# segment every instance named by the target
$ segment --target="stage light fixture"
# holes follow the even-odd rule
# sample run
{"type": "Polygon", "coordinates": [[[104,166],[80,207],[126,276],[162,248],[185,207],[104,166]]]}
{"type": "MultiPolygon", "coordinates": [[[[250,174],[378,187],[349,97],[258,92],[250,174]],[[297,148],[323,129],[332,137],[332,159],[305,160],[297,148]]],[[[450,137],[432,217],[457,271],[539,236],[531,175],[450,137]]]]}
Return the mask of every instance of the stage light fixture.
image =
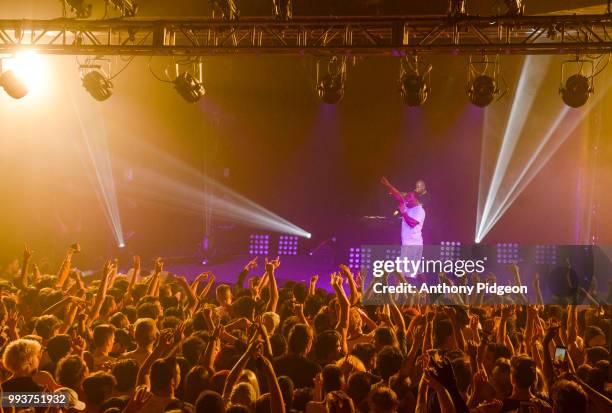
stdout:
{"type": "Polygon", "coordinates": [[[592,82],[588,77],[581,74],[574,74],[567,78],[564,86],[560,88],[560,93],[565,104],[573,108],[577,108],[583,106],[588,100],[593,91],[592,82]]]}
{"type": "Polygon", "coordinates": [[[201,99],[205,95],[205,90],[202,84],[195,79],[190,73],[184,72],[179,75],[174,81],[175,88],[180,95],[188,102],[195,103],[201,99]]]}
{"type": "Polygon", "coordinates": [[[401,78],[401,87],[400,92],[405,104],[409,106],[420,106],[427,100],[428,94],[428,88],[423,76],[412,73],[404,73],[401,78]]]}
{"type": "Polygon", "coordinates": [[[292,19],[292,0],[273,0],[273,15],[276,20],[286,21],[292,19]]]}
{"type": "Polygon", "coordinates": [[[8,95],[15,99],[20,99],[27,95],[29,91],[25,83],[12,70],[8,70],[0,75],[0,86],[2,86],[8,95]]]}
{"type": "Polygon", "coordinates": [[[582,58],[578,56],[574,59],[564,61],[561,66],[561,84],[559,88],[559,92],[565,104],[572,108],[577,108],[583,106],[588,100],[594,90],[593,85],[593,79],[608,64],[604,62],[603,67],[599,66],[597,70],[595,60],[588,58],[582,58]],[[565,72],[574,73],[566,78],[565,72]]]}
{"type": "Polygon", "coordinates": [[[370,267],[372,262],[372,249],[365,247],[350,247],[348,255],[348,264],[349,268],[355,272],[357,272],[364,268],[370,267]]]}
{"type": "Polygon", "coordinates": [[[317,61],[316,73],[317,89],[318,97],[324,102],[330,104],[336,104],[343,98],[345,89],[346,69],[346,58],[334,56],[328,60],[324,71],[322,67],[325,63],[325,61],[317,61]]]}
{"type": "Polygon", "coordinates": [[[249,255],[254,256],[267,256],[269,253],[269,240],[270,236],[267,234],[251,234],[249,240],[249,255]]]}
{"type": "Polygon", "coordinates": [[[84,0],[63,0],[64,6],[67,6],[75,15],[76,13],[77,18],[90,18],[92,11],[92,4],[86,4],[84,0]]]}
{"type": "Polygon", "coordinates": [[[515,264],[519,262],[519,249],[518,244],[514,243],[502,243],[497,245],[497,264],[515,264]]]}
{"type": "Polygon", "coordinates": [[[456,17],[465,16],[466,14],[466,0],[449,0],[449,5],[448,9],[447,14],[450,17],[456,17]]]}
{"type": "Polygon", "coordinates": [[[112,91],[113,85],[110,79],[109,79],[101,72],[97,70],[89,70],[82,74],[82,82],[83,86],[91,96],[95,99],[99,101],[103,101],[108,99],[112,95],[112,91]]]}
{"type": "Polygon", "coordinates": [[[229,21],[238,19],[240,14],[237,6],[234,0],[209,0],[209,2],[213,8],[213,17],[217,17],[214,15],[219,14],[221,19],[229,21]]]}
{"type": "Polygon", "coordinates": [[[442,241],[440,248],[440,258],[444,260],[458,260],[461,255],[461,242],[457,241],[442,241]]]}
{"type": "Polygon", "coordinates": [[[504,0],[505,3],[508,10],[508,11],[507,15],[515,17],[524,15],[523,14],[524,8],[524,1],[522,0],[504,0]]]}
{"type": "Polygon", "coordinates": [[[493,101],[498,91],[498,89],[495,80],[491,77],[487,75],[480,75],[474,79],[468,91],[468,95],[471,102],[478,107],[486,107],[493,101]]]}
{"type": "Polygon", "coordinates": [[[160,79],[156,76],[154,76],[160,80],[174,84],[175,89],[188,103],[197,103],[205,94],[205,90],[202,79],[203,77],[203,66],[200,57],[174,63],[174,74],[172,77],[169,73],[169,67],[166,67],[165,73],[168,80],[160,79]]]}
{"type": "Polygon", "coordinates": [[[556,265],[557,257],[557,250],[556,245],[536,245],[535,250],[535,265],[556,265]]]}
{"type": "Polygon", "coordinates": [[[497,55],[492,62],[487,55],[478,59],[474,59],[470,56],[468,72],[467,94],[472,104],[479,107],[485,107],[492,103],[494,99],[501,97],[505,92],[507,88],[500,70],[500,59],[497,55]],[[500,80],[504,87],[502,92],[499,86],[500,80]]]}
{"type": "Polygon", "coordinates": [[[45,64],[40,55],[30,50],[21,50],[12,55],[0,59],[0,87],[4,88],[7,94],[16,99],[20,99],[24,97],[29,93],[39,91],[44,88],[47,84],[45,77],[46,72],[45,64]]]}
{"type": "Polygon", "coordinates": [[[417,56],[404,58],[401,62],[400,71],[400,93],[405,104],[409,106],[420,106],[427,100],[429,92],[429,78],[431,69],[431,65],[419,62],[417,56]]]}
{"type": "Polygon", "coordinates": [[[298,255],[298,237],[293,235],[282,235],[279,237],[278,248],[278,255],[298,255]]]}
{"type": "Polygon", "coordinates": [[[117,10],[125,17],[132,17],[136,16],[139,8],[138,4],[134,1],[130,0],[105,0],[112,4],[116,10],[117,10]]]}

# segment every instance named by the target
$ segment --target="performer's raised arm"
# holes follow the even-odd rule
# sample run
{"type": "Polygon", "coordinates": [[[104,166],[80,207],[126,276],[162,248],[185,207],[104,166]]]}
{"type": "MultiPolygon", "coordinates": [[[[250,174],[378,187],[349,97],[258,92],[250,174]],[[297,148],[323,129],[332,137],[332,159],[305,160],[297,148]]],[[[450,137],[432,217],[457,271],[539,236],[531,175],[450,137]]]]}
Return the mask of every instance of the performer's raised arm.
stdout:
{"type": "Polygon", "coordinates": [[[391,184],[386,177],[383,176],[380,181],[382,185],[386,187],[389,191],[390,193],[398,202],[403,203],[404,199],[400,191],[391,184]]]}

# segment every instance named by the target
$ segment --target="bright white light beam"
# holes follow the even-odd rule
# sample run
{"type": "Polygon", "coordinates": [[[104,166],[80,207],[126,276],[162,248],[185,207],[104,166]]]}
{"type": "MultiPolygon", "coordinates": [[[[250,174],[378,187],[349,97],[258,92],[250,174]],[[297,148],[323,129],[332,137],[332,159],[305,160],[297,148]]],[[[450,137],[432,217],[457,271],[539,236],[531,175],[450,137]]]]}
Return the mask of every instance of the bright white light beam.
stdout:
{"type": "Polygon", "coordinates": [[[496,162],[493,175],[487,195],[484,208],[480,217],[476,239],[479,243],[478,233],[482,233],[483,226],[486,226],[496,197],[506,172],[509,163],[512,158],[515,148],[532,107],[536,95],[540,85],[542,83],[550,62],[550,56],[544,56],[537,59],[531,56],[527,56],[524,62],[511,109],[509,118],[505,129],[503,138],[496,162]]]}
{"type": "Polygon", "coordinates": [[[117,199],[107,139],[105,122],[100,107],[101,103],[95,102],[88,96],[79,93],[69,88],[72,102],[78,120],[87,153],[91,162],[91,167],[86,169],[89,173],[94,172],[96,193],[105,213],[106,218],[114,236],[118,247],[123,248],[125,244],[117,199]]]}
{"type": "MultiPolygon", "coordinates": [[[[153,153],[169,166],[171,170],[180,172],[186,175],[195,181],[208,184],[214,190],[219,192],[219,197],[209,194],[212,198],[209,202],[218,206],[222,210],[213,210],[213,214],[219,215],[225,213],[224,209],[234,205],[240,209],[231,209],[234,211],[241,211],[238,215],[242,214],[242,218],[247,218],[253,226],[257,220],[262,224],[267,222],[267,228],[273,230],[290,235],[295,235],[306,238],[310,238],[311,234],[298,226],[283,218],[251,200],[211,178],[201,173],[194,168],[182,162],[162,151],[150,145],[134,140],[134,142],[144,149],[153,153]],[[225,201],[227,197],[232,198],[231,202],[225,201]],[[225,200],[222,208],[220,203],[225,200]],[[274,228],[268,226],[272,224],[274,228]]],[[[206,199],[198,200],[200,204],[200,211],[206,199]]],[[[189,187],[192,191],[196,191],[204,194],[200,189],[189,187]]],[[[195,196],[192,192],[190,196],[195,196]]]]}
{"type": "MultiPolygon", "coordinates": [[[[547,147],[548,143],[558,130],[569,113],[571,109],[566,105],[557,117],[515,181],[507,193],[493,217],[486,226],[477,236],[477,243],[484,238],[484,237],[512,204],[520,194],[540,171],[559,148],[574,131],[590,111],[590,108],[580,110],[579,114],[569,127],[564,127],[561,136],[551,146],[547,147]],[[536,161],[545,148],[547,148],[547,152],[543,154],[540,162],[536,164],[536,161]]],[[[591,107],[596,104],[609,91],[612,82],[608,81],[605,85],[593,99],[591,103],[591,107]]]]}
{"type": "MultiPolygon", "coordinates": [[[[226,218],[232,221],[259,228],[266,229],[281,233],[308,238],[312,237],[310,233],[258,205],[257,209],[252,208],[253,201],[249,201],[243,205],[234,202],[217,195],[208,193],[183,182],[150,170],[137,169],[136,174],[142,176],[147,185],[137,187],[141,194],[167,204],[173,204],[197,213],[201,213],[203,205],[207,198],[212,208],[213,215],[226,218]]],[[[234,195],[244,198],[210,178],[206,177],[216,184],[218,188],[234,195]]]]}

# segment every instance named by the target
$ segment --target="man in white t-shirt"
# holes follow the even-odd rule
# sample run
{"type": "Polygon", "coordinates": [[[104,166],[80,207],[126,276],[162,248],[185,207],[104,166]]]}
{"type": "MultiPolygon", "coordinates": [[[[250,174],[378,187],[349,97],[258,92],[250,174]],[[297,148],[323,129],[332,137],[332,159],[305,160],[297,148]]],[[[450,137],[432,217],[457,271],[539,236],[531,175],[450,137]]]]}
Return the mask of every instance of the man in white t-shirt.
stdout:
{"type": "MultiPolygon", "coordinates": [[[[422,229],[426,214],[424,208],[420,203],[415,192],[411,191],[404,195],[398,190],[383,176],[381,183],[389,190],[391,195],[399,202],[399,210],[402,217],[401,238],[402,249],[401,250],[401,258],[407,258],[412,261],[419,261],[422,257],[423,246],[422,229]]],[[[417,274],[411,274],[412,277],[417,274]]]]}
{"type": "Polygon", "coordinates": [[[403,246],[412,245],[423,245],[422,229],[426,214],[424,209],[418,200],[415,193],[411,191],[407,193],[404,199],[404,202],[400,203],[399,210],[402,216],[401,240],[403,246]]]}

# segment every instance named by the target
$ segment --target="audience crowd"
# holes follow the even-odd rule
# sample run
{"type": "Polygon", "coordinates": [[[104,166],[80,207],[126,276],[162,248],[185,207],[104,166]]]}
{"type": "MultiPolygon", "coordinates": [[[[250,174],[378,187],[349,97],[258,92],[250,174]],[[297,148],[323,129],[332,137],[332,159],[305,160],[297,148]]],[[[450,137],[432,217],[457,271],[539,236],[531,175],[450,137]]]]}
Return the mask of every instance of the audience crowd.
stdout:
{"type": "MultiPolygon", "coordinates": [[[[124,275],[119,272],[117,261],[108,261],[100,272],[86,278],[72,266],[80,245],[71,245],[57,274],[45,274],[33,263],[33,253],[26,245],[23,258],[3,269],[0,282],[1,390],[3,394],[18,392],[55,392],[68,395],[66,407],[13,408],[3,401],[3,411],[83,411],[89,413],[225,413],[350,413],[354,412],[481,413],[611,413],[609,378],[611,307],[601,305],[531,305],[519,298],[502,302],[498,296],[446,297],[433,305],[429,296],[419,296],[409,304],[362,305],[363,277],[344,266],[324,279],[314,275],[307,284],[289,281],[279,287],[275,273],[281,263],[280,259],[248,262],[233,284],[216,283],[215,274],[203,273],[192,281],[166,272],[160,258],[146,274],[137,255],[124,275]]],[[[450,276],[441,276],[442,282],[452,282],[450,276]]],[[[538,277],[532,287],[538,292],[538,277]]]]}

